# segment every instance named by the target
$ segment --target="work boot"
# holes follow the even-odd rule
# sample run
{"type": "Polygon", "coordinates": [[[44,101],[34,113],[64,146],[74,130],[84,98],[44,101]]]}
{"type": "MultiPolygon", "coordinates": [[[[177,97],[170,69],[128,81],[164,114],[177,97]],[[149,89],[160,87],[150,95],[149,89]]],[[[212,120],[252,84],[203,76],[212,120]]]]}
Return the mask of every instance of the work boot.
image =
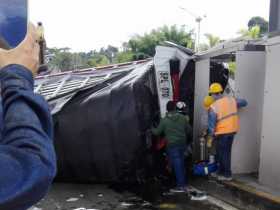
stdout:
{"type": "Polygon", "coordinates": [[[207,196],[205,192],[196,191],[192,191],[194,192],[189,193],[190,199],[194,201],[200,201],[207,200],[208,197],[207,196]]]}
{"type": "Polygon", "coordinates": [[[176,187],[169,190],[171,191],[169,192],[174,193],[187,193],[188,192],[187,187],[176,187]]]}
{"type": "Polygon", "coordinates": [[[210,174],[211,177],[216,178],[218,177],[218,174],[215,172],[214,172],[210,174]]]}
{"type": "Polygon", "coordinates": [[[189,187],[185,187],[185,188],[187,192],[187,193],[191,193],[197,190],[191,186],[187,186],[189,187]]]}

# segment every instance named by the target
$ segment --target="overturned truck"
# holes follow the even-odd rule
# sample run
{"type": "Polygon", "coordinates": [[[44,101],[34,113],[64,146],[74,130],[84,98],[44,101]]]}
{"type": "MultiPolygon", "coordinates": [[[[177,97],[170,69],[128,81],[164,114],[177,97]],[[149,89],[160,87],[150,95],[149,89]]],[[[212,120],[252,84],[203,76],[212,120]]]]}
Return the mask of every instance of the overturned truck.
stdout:
{"type": "MultiPolygon", "coordinates": [[[[187,110],[192,122],[194,106],[195,64],[193,52],[188,49],[167,42],[166,45],[157,47],[155,58],[146,60],[98,68],[67,72],[58,74],[41,76],[36,78],[36,92],[44,96],[49,103],[54,122],[54,142],[58,160],[58,171],[57,180],[83,182],[131,181],[145,179],[146,176],[150,176],[153,170],[153,147],[154,139],[148,131],[165,113],[165,103],[169,100],[177,100],[184,101],[187,105],[187,110]]],[[[215,74],[211,74],[211,82],[220,82],[226,87],[228,79],[228,70],[222,63],[212,62],[210,66],[216,69],[215,74]]]]}

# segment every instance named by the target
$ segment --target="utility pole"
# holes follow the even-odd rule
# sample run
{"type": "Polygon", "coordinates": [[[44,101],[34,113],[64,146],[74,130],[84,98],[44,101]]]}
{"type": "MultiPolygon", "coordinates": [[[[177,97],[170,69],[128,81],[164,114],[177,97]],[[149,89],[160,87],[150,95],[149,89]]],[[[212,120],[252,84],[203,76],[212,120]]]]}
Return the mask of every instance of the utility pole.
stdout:
{"type": "Polygon", "coordinates": [[[280,31],[280,5],[278,0],[271,0],[270,3],[270,10],[269,27],[269,32],[275,32],[280,31]]]}
{"type": "Polygon", "coordinates": [[[197,33],[197,37],[196,52],[200,51],[199,50],[200,40],[200,30],[201,24],[200,26],[202,19],[201,17],[197,17],[196,20],[196,21],[198,25],[197,33]]]}
{"type": "Polygon", "coordinates": [[[190,15],[195,18],[195,22],[197,23],[196,41],[195,46],[195,51],[197,52],[199,51],[200,39],[201,23],[201,21],[207,17],[206,15],[200,16],[197,15],[191,12],[185,8],[183,7],[178,7],[182,10],[186,12],[190,15]]]}

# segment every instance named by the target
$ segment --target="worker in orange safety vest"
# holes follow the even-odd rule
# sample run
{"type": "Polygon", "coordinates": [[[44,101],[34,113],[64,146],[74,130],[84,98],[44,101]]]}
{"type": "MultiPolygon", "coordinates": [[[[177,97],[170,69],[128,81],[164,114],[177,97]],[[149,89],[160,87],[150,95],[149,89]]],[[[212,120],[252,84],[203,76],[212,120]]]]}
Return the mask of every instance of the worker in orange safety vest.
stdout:
{"type": "Polygon", "coordinates": [[[235,134],[239,131],[239,122],[238,109],[247,106],[247,101],[243,99],[238,99],[234,97],[230,96],[223,95],[223,87],[218,83],[213,83],[209,89],[209,93],[215,100],[210,107],[208,114],[208,134],[207,145],[212,145],[213,139],[216,141],[217,145],[218,179],[221,181],[232,181],[231,162],[231,152],[235,134]]]}

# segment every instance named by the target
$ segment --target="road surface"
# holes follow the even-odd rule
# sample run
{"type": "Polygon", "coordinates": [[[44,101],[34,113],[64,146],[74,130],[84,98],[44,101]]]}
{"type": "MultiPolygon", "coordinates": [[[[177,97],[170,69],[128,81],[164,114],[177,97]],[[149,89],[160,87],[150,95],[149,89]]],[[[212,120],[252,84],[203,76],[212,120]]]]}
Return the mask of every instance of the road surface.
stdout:
{"type": "Polygon", "coordinates": [[[47,196],[38,204],[31,208],[31,210],[145,210],[170,209],[179,210],[183,209],[192,210],[220,210],[224,209],[229,210],[236,210],[236,209],[210,197],[204,201],[193,201],[184,194],[169,195],[159,196],[155,201],[151,202],[146,201],[128,191],[118,192],[105,185],[71,184],[67,184],[55,183],[52,187],[47,196]]]}

